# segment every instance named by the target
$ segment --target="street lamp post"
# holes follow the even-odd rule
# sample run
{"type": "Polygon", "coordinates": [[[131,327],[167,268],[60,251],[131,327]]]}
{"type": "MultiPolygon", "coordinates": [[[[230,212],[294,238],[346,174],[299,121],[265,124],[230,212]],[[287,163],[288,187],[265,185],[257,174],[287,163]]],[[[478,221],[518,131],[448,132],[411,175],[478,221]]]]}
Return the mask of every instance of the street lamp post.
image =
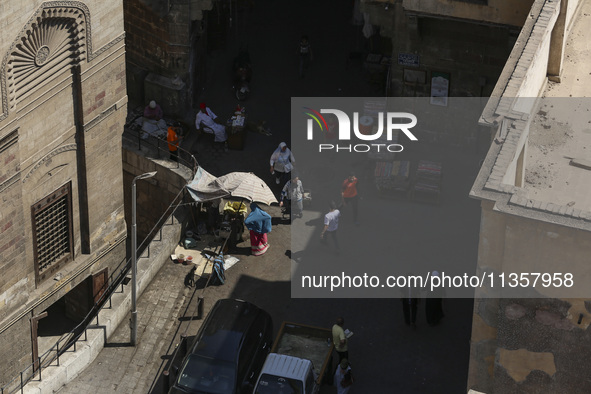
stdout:
{"type": "Polygon", "coordinates": [[[132,278],[131,311],[131,318],[130,327],[131,329],[130,342],[133,347],[137,344],[137,307],[136,303],[137,293],[137,240],[136,207],[136,181],[152,177],[158,172],[154,171],[154,172],[145,173],[135,177],[132,182],[132,233],[131,238],[132,246],[131,244],[132,254],[132,278]]]}

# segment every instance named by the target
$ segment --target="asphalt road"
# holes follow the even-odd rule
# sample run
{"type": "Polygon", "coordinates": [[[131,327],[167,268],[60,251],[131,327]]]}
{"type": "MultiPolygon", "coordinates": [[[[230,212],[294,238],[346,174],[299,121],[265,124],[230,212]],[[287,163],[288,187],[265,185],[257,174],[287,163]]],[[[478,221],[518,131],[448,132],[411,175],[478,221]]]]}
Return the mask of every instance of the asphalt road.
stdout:
{"type": "MultiPolygon", "coordinates": [[[[244,104],[252,121],[265,120],[273,136],[249,133],[244,151],[216,152],[201,143],[194,145],[200,165],[215,175],[236,171],[251,171],[262,177],[278,192],[269,173],[268,158],[280,141],[290,142],[290,97],[335,97],[380,95],[380,88],[369,83],[359,61],[346,62],[350,53],[366,49],[364,40],[350,23],[352,10],[330,1],[300,1],[287,8],[285,3],[259,0],[252,11],[239,15],[226,48],[214,51],[208,57],[208,82],[200,96],[220,117],[230,113],[236,102],[231,87],[231,63],[241,45],[247,45],[251,56],[253,73],[251,97],[244,104]],[[308,34],[314,53],[314,59],[304,79],[298,75],[297,45],[302,34],[308,34]]],[[[473,300],[469,299],[446,299],[445,317],[439,326],[428,327],[425,320],[424,303],[420,304],[416,331],[404,324],[401,304],[399,298],[369,299],[291,299],[290,271],[299,269],[291,258],[291,226],[275,218],[274,230],[269,234],[270,250],[259,258],[248,255],[248,241],[239,245],[239,263],[227,271],[227,281],[223,286],[209,287],[203,292],[206,313],[218,298],[231,297],[250,301],[272,313],[275,332],[284,320],[331,328],[338,315],[345,318],[345,326],[355,333],[349,344],[350,359],[357,380],[350,393],[460,393],[466,391],[473,300]]],[[[408,159],[425,158],[442,161],[446,168],[442,200],[438,206],[379,199],[371,187],[371,178],[362,178],[367,188],[361,203],[362,227],[355,227],[347,217],[343,218],[340,234],[344,253],[364,247],[356,244],[357,234],[372,220],[382,218],[392,223],[392,232],[377,240],[382,246],[380,252],[364,249],[363,258],[369,259],[386,256],[398,262],[430,261],[435,268],[439,261],[455,260],[467,267],[476,265],[480,209],[477,202],[468,198],[468,191],[476,175],[481,153],[474,149],[444,149],[434,146],[423,146],[408,159]]],[[[186,322],[183,313],[191,314],[190,296],[192,289],[185,288],[183,267],[165,265],[139,301],[139,315],[146,327],[137,350],[124,346],[128,329],[124,323],[95,362],[60,392],[110,392],[163,393],[159,377],[186,322]],[[156,316],[147,312],[164,306],[170,309],[156,316]]],[[[302,175],[304,186],[313,190],[313,206],[306,211],[297,235],[309,239],[311,250],[324,253],[317,244],[321,218],[329,201],[350,169],[360,169],[360,163],[349,163],[319,174],[302,175]]],[[[267,210],[278,219],[278,207],[272,207],[267,210]]],[[[200,322],[189,328],[194,335],[200,322]]],[[[322,392],[332,392],[333,388],[325,387],[322,392]]]]}

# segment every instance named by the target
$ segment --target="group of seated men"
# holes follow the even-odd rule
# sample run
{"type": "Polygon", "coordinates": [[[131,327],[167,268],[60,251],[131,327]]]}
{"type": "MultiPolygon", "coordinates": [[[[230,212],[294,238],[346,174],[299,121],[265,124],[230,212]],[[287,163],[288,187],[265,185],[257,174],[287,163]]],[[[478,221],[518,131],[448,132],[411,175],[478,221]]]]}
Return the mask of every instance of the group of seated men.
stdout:
{"type": "MultiPolygon", "coordinates": [[[[214,135],[214,141],[220,143],[225,143],[227,140],[227,134],[226,127],[205,103],[200,103],[200,109],[196,116],[195,125],[197,129],[214,135]]],[[[153,100],[144,108],[142,127],[142,138],[148,138],[148,136],[163,137],[167,135],[167,126],[163,116],[163,112],[160,106],[153,100]]]]}

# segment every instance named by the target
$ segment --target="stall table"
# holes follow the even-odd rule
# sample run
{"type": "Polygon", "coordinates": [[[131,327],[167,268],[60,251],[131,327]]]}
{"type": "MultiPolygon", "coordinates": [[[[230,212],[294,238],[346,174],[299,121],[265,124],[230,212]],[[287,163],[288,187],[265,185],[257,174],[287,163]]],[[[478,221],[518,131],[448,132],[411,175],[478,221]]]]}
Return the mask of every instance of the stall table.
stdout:
{"type": "Polygon", "coordinates": [[[399,199],[408,199],[410,190],[410,161],[377,161],[374,173],[376,186],[380,197],[399,199]]]}
{"type": "Polygon", "coordinates": [[[228,148],[236,150],[243,150],[247,132],[246,127],[246,115],[243,111],[242,113],[234,115],[228,122],[228,148]]]}
{"type": "Polygon", "coordinates": [[[412,192],[413,200],[423,202],[438,204],[440,199],[442,174],[442,167],[441,163],[424,160],[421,160],[418,165],[413,185],[412,192]]]}

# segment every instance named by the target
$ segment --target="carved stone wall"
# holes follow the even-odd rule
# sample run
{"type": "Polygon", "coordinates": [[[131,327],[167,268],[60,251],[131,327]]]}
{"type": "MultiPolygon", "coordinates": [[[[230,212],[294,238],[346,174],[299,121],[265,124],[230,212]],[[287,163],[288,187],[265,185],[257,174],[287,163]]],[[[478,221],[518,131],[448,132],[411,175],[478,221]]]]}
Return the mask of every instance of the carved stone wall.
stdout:
{"type": "Polygon", "coordinates": [[[22,371],[32,362],[30,317],[42,312],[91,275],[107,268],[110,275],[125,257],[126,228],[124,219],[123,178],[121,148],[121,136],[127,113],[127,107],[122,0],[104,1],[100,0],[29,2],[17,0],[3,0],[0,9],[0,90],[2,101],[0,112],[0,273],[0,357],[3,367],[0,371],[0,387],[22,371]],[[36,283],[34,247],[32,232],[32,205],[65,184],[72,184],[71,196],[74,258],[58,268],[60,280],[54,280],[54,274],[36,283]],[[93,39],[91,35],[91,14],[101,46],[93,51],[93,39]]]}
{"type": "Polygon", "coordinates": [[[0,71],[0,84],[2,92],[2,107],[3,111],[0,115],[0,121],[8,117],[8,112],[15,110],[17,100],[22,99],[35,92],[39,85],[46,83],[57,73],[78,64],[86,58],[86,52],[92,53],[92,48],[90,44],[90,12],[84,3],[72,1],[46,2],[28,22],[14,41],[10,49],[4,57],[0,71]]]}

